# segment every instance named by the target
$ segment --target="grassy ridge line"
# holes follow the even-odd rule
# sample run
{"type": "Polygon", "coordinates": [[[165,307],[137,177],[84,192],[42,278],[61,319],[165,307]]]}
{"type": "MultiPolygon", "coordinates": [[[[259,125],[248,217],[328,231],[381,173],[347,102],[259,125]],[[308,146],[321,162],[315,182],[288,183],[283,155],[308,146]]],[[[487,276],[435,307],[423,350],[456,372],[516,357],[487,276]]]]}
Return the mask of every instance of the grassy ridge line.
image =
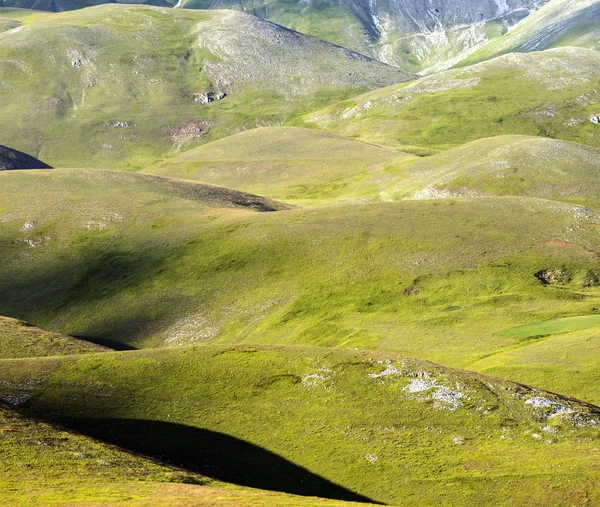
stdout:
{"type": "Polygon", "coordinates": [[[597,182],[600,171],[600,150],[553,139],[524,136],[499,136],[474,141],[431,157],[421,159],[402,167],[402,171],[398,172],[394,186],[388,189],[388,193],[396,198],[420,199],[482,195],[521,195],[567,201],[594,207],[599,205],[600,187],[597,182]]]}
{"type": "Polygon", "coordinates": [[[0,63],[4,69],[0,81],[0,118],[12,118],[0,123],[0,137],[5,144],[38,156],[54,166],[141,169],[182,150],[250,128],[266,125],[279,125],[298,115],[363,91],[411,79],[411,75],[347,50],[289,30],[240,12],[224,11],[196,11],[125,5],[104,5],[96,7],[52,15],[34,23],[0,34],[0,63]]]}
{"type": "MultiPolygon", "coordinates": [[[[402,357],[391,353],[293,347],[246,346],[238,347],[208,346],[115,353],[53,360],[52,365],[40,376],[38,360],[3,361],[0,377],[11,384],[12,394],[22,394],[22,406],[30,414],[46,414],[50,411],[70,425],[135,450],[152,454],[165,454],[218,480],[224,473],[232,482],[260,480],[269,470],[259,466],[247,467],[228,439],[237,438],[282,457],[316,475],[382,502],[452,505],[459,497],[462,505],[514,505],[526,500],[529,505],[570,505],[574,497],[595,499],[598,492],[587,485],[595,478],[593,465],[600,457],[596,448],[598,409],[579,402],[509,382],[402,357]],[[228,437],[210,437],[215,430],[228,437]],[[40,381],[32,388],[29,379],[40,381]]],[[[315,485],[308,480],[301,486],[309,489],[315,485]]],[[[283,478],[272,487],[285,487],[283,478]]]]}
{"type": "Polygon", "coordinates": [[[0,316],[0,358],[19,358],[91,353],[108,350],[101,346],[71,337],[43,330],[24,322],[0,316]]]}
{"type": "Polygon", "coordinates": [[[491,41],[459,63],[458,66],[470,65],[511,52],[532,52],[560,46],[580,46],[597,49],[600,42],[600,33],[597,27],[600,14],[600,2],[596,0],[552,0],[526,18],[502,36],[491,41]]]}
{"type": "Polygon", "coordinates": [[[600,52],[579,48],[561,48],[535,53],[505,55],[483,63],[426,77],[407,85],[398,85],[373,91],[304,116],[305,121],[308,125],[350,137],[392,146],[420,146],[423,153],[433,153],[478,139],[501,135],[530,135],[555,138],[595,147],[600,147],[600,136],[597,127],[588,120],[600,103],[599,87],[600,52]]]}
{"type": "Polygon", "coordinates": [[[194,149],[144,170],[148,173],[215,183],[307,206],[360,202],[490,195],[522,195],[568,201],[594,207],[598,207],[600,163],[598,150],[557,140],[530,136],[500,136],[474,141],[431,157],[417,158],[397,150],[370,144],[318,131],[288,127],[272,127],[247,131],[194,149]]]}
{"type": "MultiPolygon", "coordinates": [[[[520,343],[518,339],[495,335],[503,329],[551,318],[595,314],[599,305],[597,256],[600,246],[600,219],[595,211],[580,206],[528,198],[484,198],[425,200],[263,213],[218,208],[165,191],[162,178],[114,172],[53,170],[0,173],[4,198],[0,208],[0,238],[6,246],[0,266],[0,278],[6,291],[0,299],[1,312],[68,334],[112,340],[133,347],[171,346],[212,342],[258,342],[389,349],[451,365],[464,366],[520,343]]],[[[574,375],[582,383],[590,373],[587,368],[574,375]]],[[[599,360],[590,351],[590,361],[599,360]]]]}
{"type": "Polygon", "coordinates": [[[373,145],[323,132],[292,127],[265,127],[240,133],[185,152],[144,170],[145,173],[202,181],[253,192],[257,190],[273,198],[310,206],[344,202],[359,202],[369,200],[387,200],[388,196],[387,189],[396,183],[398,167],[417,158],[396,149],[373,145]]]}

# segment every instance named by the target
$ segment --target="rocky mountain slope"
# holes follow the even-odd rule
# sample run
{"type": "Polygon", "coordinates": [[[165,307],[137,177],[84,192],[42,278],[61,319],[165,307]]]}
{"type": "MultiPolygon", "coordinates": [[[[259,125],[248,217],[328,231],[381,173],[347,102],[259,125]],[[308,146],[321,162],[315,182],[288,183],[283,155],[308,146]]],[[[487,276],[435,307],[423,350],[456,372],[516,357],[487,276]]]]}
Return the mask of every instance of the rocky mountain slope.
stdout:
{"type": "Polygon", "coordinates": [[[173,152],[252,127],[282,123],[294,115],[363,91],[410,79],[406,73],[363,56],[236,11],[188,11],[151,7],[110,5],[53,15],[0,34],[0,138],[5,143],[32,154],[36,154],[54,166],[139,169],[173,152]]]}
{"type": "Polygon", "coordinates": [[[600,127],[589,120],[594,119],[600,105],[600,52],[591,49],[568,47],[532,53],[515,53],[504,55],[482,63],[429,76],[407,85],[394,86],[374,91],[307,115],[305,119],[309,125],[363,140],[406,148],[417,146],[417,153],[427,153],[422,148],[430,148],[429,153],[485,137],[509,134],[534,135],[561,139],[600,148],[600,127]]]}
{"type": "Polygon", "coordinates": [[[552,0],[504,35],[486,44],[460,63],[461,66],[473,63],[511,52],[525,52],[538,51],[558,46],[576,46],[600,49],[600,2],[596,0],[552,0]]]}
{"type": "MultiPolygon", "coordinates": [[[[410,71],[421,71],[431,68],[446,68],[462,58],[478,46],[500,35],[546,3],[547,0],[471,0],[460,2],[451,2],[424,0],[413,0],[396,2],[364,0],[334,0],[299,2],[288,2],[264,0],[253,0],[249,2],[237,0],[181,0],[177,2],[164,0],[143,0],[135,3],[201,9],[236,9],[251,13],[295,30],[315,36],[368,55],[387,63],[397,65],[410,71]]],[[[0,7],[22,7],[56,11],[62,11],[104,3],[99,0],[1,0],[0,7]]]]}

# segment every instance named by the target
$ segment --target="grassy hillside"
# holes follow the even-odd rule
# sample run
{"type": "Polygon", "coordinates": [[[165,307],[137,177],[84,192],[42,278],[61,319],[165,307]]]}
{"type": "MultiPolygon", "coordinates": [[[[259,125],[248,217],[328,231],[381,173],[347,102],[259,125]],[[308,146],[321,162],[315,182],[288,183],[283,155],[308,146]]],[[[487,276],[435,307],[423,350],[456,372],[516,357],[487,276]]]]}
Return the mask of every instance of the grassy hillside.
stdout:
{"type": "Polygon", "coordinates": [[[129,453],[112,445],[102,443],[58,425],[26,417],[0,405],[0,451],[3,465],[0,471],[0,483],[3,506],[10,507],[66,505],[182,506],[213,507],[217,505],[225,507],[266,507],[273,505],[292,507],[350,507],[358,504],[339,501],[302,497],[231,486],[198,474],[129,453]]]}
{"type": "Polygon", "coordinates": [[[512,134],[543,136],[565,140],[596,147],[600,147],[600,130],[589,121],[591,115],[596,114],[600,101],[599,88],[600,52],[578,48],[560,48],[532,54],[509,54],[487,62],[426,77],[408,85],[395,86],[368,93],[305,116],[309,125],[363,140],[396,146],[413,145],[439,150],[484,137],[512,134]]]}
{"type": "Polygon", "coordinates": [[[0,145],[0,171],[5,170],[32,169],[50,168],[50,166],[31,156],[13,149],[0,145]]]}
{"type": "MultiPolygon", "coordinates": [[[[600,304],[598,258],[600,243],[600,218],[596,211],[576,205],[525,198],[494,198],[427,200],[264,213],[178,194],[165,193],[171,181],[149,176],[107,172],[54,170],[0,173],[4,197],[0,214],[0,239],[3,243],[0,281],[6,290],[0,299],[0,312],[65,334],[115,341],[127,346],[142,347],[216,342],[281,343],[347,347],[386,348],[452,365],[467,365],[507,348],[526,345],[521,338],[495,334],[504,329],[557,317],[595,314],[600,304]]],[[[588,360],[598,361],[592,351],[588,360]]]]}
{"type": "Polygon", "coordinates": [[[421,199],[481,195],[519,195],[564,200],[595,207],[600,206],[600,150],[552,139],[523,136],[499,136],[474,141],[431,157],[423,158],[406,166],[398,173],[394,188],[388,188],[389,194],[397,197],[421,199]]]}
{"type": "Polygon", "coordinates": [[[400,166],[417,158],[400,151],[357,141],[314,130],[289,127],[268,127],[248,131],[213,142],[166,160],[143,171],[147,173],[206,182],[258,193],[277,199],[311,205],[336,201],[386,200],[387,189],[396,179],[395,174],[400,166]]]}
{"type": "Polygon", "coordinates": [[[345,494],[341,487],[381,502],[418,505],[455,505],[458,498],[462,505],[549,505],[572,505],[574,500],[595,502],[599,491],[593,487],[598,459],[598,408],[520,385],[384,353],[303,348],[206,346],[202,347],[102,354],[79,359],[54,359],[40,372],[40,360],[3,361],[0,375],[4,382],[2,392],[19,393],[29,400],[21,405],[28,414],[53,414],[70,427],[145,454],[168,455],[186,468],[220,480],[286,491],[318,492],[321,496],[345,494]],[[37,378],[37,386],[21,385],[22,378],[37,378]],[[275,459],[295,464],[285,474],[286,466],[275,459]]]}
{"type": "Polygon", "coordinates": [[[560,46],[577,46],[600,49],[600,30],[597,23],[600,18],[600,2],[596,0],[552,0],[518,24],[502,36],[491,41],[459,63],[462,66],[478,62],[511,52],[526,52],[537,51],[560,46]]]}
{"type": "Polygon", "coordinates": [[[55,333],[42,330],[28,323],[0,316],[0,358],[7,358],[37,357],[100,352],[106,349],[98,345],[55,333]]]}
{"type": "Polygon", "coordinates": [[[418,158],[397,150],[312,130],[287,127],[273,127],[252,130],[223,139],[189,151],[144,170],[148,173],[220,184],[303,205],[419,199],[492,195],[518,195],[563,200],[594,207],[599,205],[600,188],[597,183],[600,172],[599,151],[595,149],[552,139],[529,136],[500,136],[474,141],[434,156],[418,158]]]}
{"type": "Polygon", "coordinates": [[[136,6],[106,5],[48,17],[0,34],[0,137],[3,143],[39,157],[54,166],[135,169],[150,165],[168,154],[249,128],[281,124],[293,116],[358,93],[408,79],[406,73],[354,53],[239,12],[223,11],[200,12],[136,6]]]}

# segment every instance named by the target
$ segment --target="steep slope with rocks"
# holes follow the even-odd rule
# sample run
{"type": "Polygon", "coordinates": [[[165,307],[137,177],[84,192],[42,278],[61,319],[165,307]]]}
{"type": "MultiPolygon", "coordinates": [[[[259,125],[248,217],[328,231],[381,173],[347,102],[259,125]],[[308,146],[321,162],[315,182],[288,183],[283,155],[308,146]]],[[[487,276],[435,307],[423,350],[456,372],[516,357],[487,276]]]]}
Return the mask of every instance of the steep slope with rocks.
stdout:
{"type": "MultiPolygon", "coordinates": [[[[140,3],[198,9],[234,9],[248,12],[295,30],[318,37],[414,72],[440,70],[450,66],[466,56],[476,48],[501,35],[545,4],[549,0],[466,0],[459,2],[448,2],[441,0],[312,0],[308,1],[256,0],[133,0],[125,3],[140,3]]],[[[104,3],[100,0],[0,0],[0,6],[35,8],[45,10],[62,11],[104,3]]]]}

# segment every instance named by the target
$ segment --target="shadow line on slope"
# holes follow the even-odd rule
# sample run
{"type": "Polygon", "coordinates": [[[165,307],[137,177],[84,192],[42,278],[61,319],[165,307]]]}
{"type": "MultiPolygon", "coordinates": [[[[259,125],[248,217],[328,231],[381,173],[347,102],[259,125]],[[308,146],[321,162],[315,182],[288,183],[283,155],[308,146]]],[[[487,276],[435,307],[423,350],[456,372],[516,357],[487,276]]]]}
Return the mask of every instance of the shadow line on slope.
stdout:
{"type": "Polygon", "coordinates": [[[86,418],[60,421],[62,425],[94,438],[152,458],[160,462],[170,464],[218,480],[248,487],[291,494],[382,505],[381,503],[349,490],[307,470],[274,453],[246,441],[222,433],[175,423],[137,419],[86,418]]]}
{"type": "Polygon", "coordinates": [[[123,342],[120,342],[113,340],[105,338],[80,335],[70,335],[80,340],[102,346],[115,351],[123,351],[138,350],[138,348],[123,342]]]}

